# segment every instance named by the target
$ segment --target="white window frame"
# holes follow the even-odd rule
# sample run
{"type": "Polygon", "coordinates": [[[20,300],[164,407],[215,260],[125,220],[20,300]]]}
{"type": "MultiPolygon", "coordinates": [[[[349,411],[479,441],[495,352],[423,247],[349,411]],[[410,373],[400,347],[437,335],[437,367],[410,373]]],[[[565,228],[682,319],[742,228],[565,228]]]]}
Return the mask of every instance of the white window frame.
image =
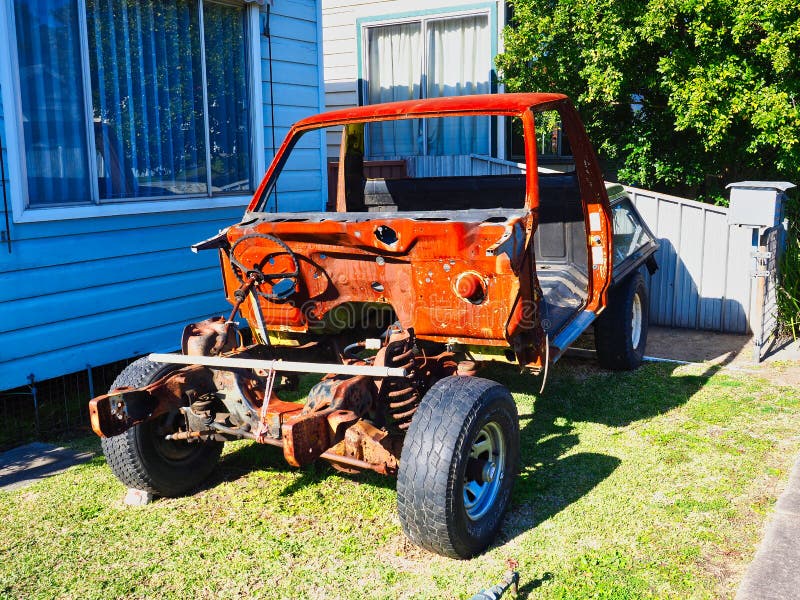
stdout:
{"type": "MultiPolygon", "coordinates": [[[[488,25],[487,30],[491,40],[492,32],[492,21],[490,9],[480,9],[478,10],[451,11],[426,15],[381,19],[362,24],[360,33],[362,52],[361,62],[362,66],[362,88],[359,95],[363,105],[367,105],[369,74],[369,55],[368,30],[372,28],[412,23],[420,23],[421,29],[420,33],[422,44],[422,78],[427,80],[428,48],[427,26],[429,22],[479,16],[486,16],[488,25]]],[[[420,156],[431,156],[428,152],[428,144],[427,135],[423,135],[423,148],[420,156]]],[[[492,127],[490,127],[487,136],[489,148],[492,148],[492,127]]],[[[421,98],[427,98],[427,89],[420,86],[421,98]]],[[[368,143],[365,139],[367,157],[371,156],[368,143]]],[[[427,132],[426,118],[422,118],[424,131],[427,132]]],[[[495,57],[489,56],[490,66],[495,57]]]]}
{"type": "MultiPolygon", "coordinates": [[[[22,134],[22,117],[13,0],[0,0],[0,38],[9,41],[0,45],[0,89],[2,93],[3,119],[5,126],[5,148],[8,168],[7,179],[14,223],[28,223],[139,214],[198,210],[216,208],[247,206],[252,197],[253,191],[236,194],[211,195],[211,191],[201,196],[172,196],[159,198],[98,200],[93,128],[87,123],[88,134],[87,143],[91,186],[87,193],[88,202],[84,204],[32,207],[28,206],[27,179],[24,141],[22,134]]],[[[262,87],[261,83],[260,10],[256,3],[242,3],[246,11],[248,55],[249,66],[248,99],[250,103],[250,147],[253,184],[255,189],[266,169],[264,143],[262,87]]],[[[79,0],[79,26],[82,45],[84,100],[87,106],[87,114],[91,114],[90,100],[91,94],[86,92],[89,76],[88,46],[85,42],[86,30],[85,0],[79,0]]],[[[217,0],[198,0],[198,11],[201,2],[234,3],[217,0]]],[[[205,57],[204,39],[202,40],[203,61],[205,57]]],[[[208,142],[209,130],[205,125],[205,135],[208,142]]]]}

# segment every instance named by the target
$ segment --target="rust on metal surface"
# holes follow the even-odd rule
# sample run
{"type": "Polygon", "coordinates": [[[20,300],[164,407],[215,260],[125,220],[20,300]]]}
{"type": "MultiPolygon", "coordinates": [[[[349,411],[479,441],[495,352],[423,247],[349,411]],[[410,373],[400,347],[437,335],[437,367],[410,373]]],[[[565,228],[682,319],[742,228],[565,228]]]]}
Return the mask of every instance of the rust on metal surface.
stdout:
{"type": "Polygon", "coordinates": [[[303,405],[295,402],[286,402],[279,399],[277,395],[273,395],[268,404],[265,419],[266,430],[269,437],[280,439],[283,424],[289,419],[302,411],[303,405]]]}
{"type": "Polygon", "coordinates": [[[285,460],[292,466],[303,466],[316,460],[331,446],[329,426],[325,414],[317,413],[295,415],[287,420],[282,427],[283,448],[285,460]]]}
{"type": "MultiPolygon", "coordinates": [[[[377,379],[361,376],[326,376],[310,391],[301,414],[293,413],[282,424],[284,455],[289,463],[298,466],[312,462],[326,453],[369,464],[371,469],[383,473],[395,473],[398,467],[403,435],[424,394],[433,382],[455,372],[456,367],[452,354],[448,352],[429,357],[415,353],[415,340],[413,332],[396,329],[389,334],[384,346],[368,361],[375,366],[403,366],[408,376],[377,379]]],[[[355,364],[365,359],[348,359],[355,364]]]]}
{"type": "Polygon", "coordinates": [[[183,330],[181,344],[181,350],[184,355],[206,356],[219,354],[233,349],[235,345],[235,329],[231,327],[231,322],[220,316],[187,325],[183,330]]]}
{"type": "Polygon", "coordinates": [[[364,376],[327,376],[311,390],[301,413],[293,415],[282,424],[282,437],[284,441],[284,455],[289,463],[296,466],[305,465],[315,460],[336,443],[337,439],[344,435],[343,423],[353,422],[352,414],[357,419],[375,414],[376,386],[372,379],[364,376]]]}
{"type": "Polygon", "coordinates": [[[248,208],[250,218],[226,231],[233,259],[222,258],[225,289],[236,289],[242,276],[233,264],[260,264],[268,254],[275,261],[291,259],[300,265],[294,289],[279,303],[259,297],[256,306],[242,305],[242,314],[251,324],[262,323],[266,329],[302,333],[325,329],[329,316],[341,308],[369,304],[390,307],[405,330],[413,327],[418,339],[442,343],[510,347],[519,364],[542,369],[546,354],[546,340],[538,311],[542,293],[537,279],[532,241],[538,226],[539,198],[534,110],[558,110],[565,134],[571,141],[586,223],[597,225],[586,236],[589,278],[585,310],[597,313],[603,308],[611,276],[611,224],[608,197],[595,155],[572,103],[562,94],[506,94],[441,98],[366,106],[325,113],[304,119],[293,126],[248,208]],[[338,174],[337,213],[364,209],[348,196],[348,177],[363,177],[363,123],[424,117],[461,116],[477,114],[517,116],[523,124],[526,164],[524,209],[490,219],[473,219],[454,210],[452,218],[431,221],[400,213],[376,213],[375,218],[259,219],[266,195],[294,142],[304,131],[334,125],[344,125],[338,174]],[[268,247],[262,236],[280,239],[286,244],[286,253],[268,247]]]}
{"type": "Polygon", "coordinates": [[[368,421],[360,420],[346,430],[343,440],[329,451],[334,454],[363,461],[376,466],[383,474],[396,474],[399,463],[400,451],[402,447],[402,436],[391,435],[384,429],[377,428],[368,421]]]}
{"type": "MultiPolygon", "coordinates": [[[[292,126],[277,152],[254,196],[247,211],[255,211],[272,181],[272,177],[278,172],[297,137],[302,132],[328,126],[344,125],[353,123],[428,117],[489,115],[520,116],[532,109],[544,110],[564,105],[573,106],[566,95],[552,93],[517,93],[513,94],[499,94],[455,96],[367,105],[322,113],[308,117],[297,122],[292,126]]],[[[528,161],[528,173],[532,167],[535,173],[536,163],[528,161]]],[[[535,142],[532,138],[529,143],[535,149],[535,142]]],[[[526,139],[526,159],[529,140],[526,139]]],[[[530,178],[535,181],[535,175],[530,178]]]]}
{"type": "Polygon", "coordinates": [[[299,467],[321,458],[349,471],[369,469],[384,474],[397,473],[405,434],[426,392],[439,379],[454,374],[473,376],[480,366],[466,348],[488,348],[486,355],[503,356],[519,365],[543,370],[548,360],[547,338],[540,317],[541,288],[537,276],[533,242],[540,222],[535,110],[556,110],[572,147],[586,231],[588,285],[583,310],[598,313],[604,308],[611,277],[611,218],[607,192],[593,150],[573,105],[562,94],[506,94],[439,98],[358,107],[312,116],[295,124],[280,147],[241,222],[195,246],[199,249],[218,249],[225,293],[233,308],[231,314],[186,326],[181,343],[182,353],[192,356],[252,357],[291,361],[293,356],[309,357],[324,351],[349,365],[402,368],[406,377],[327,375],[312,388],[304,403],[281,401],[274,368],[264,372],[218,365],[184,367],[139,390],[115,390],[90,402],[92,428],[101,436],[113,435],[172,410],[184,415],[186,428],[170,433],[171,439],[190,441],[245,438],[282,448],[288,463],[299,467]],[[524,188],[524,203],[518,210],[454,210],[435,218],[400,211],[366,214],[365,196],[357,190],[371,167],[365,160],[365,124],[389,120],[477,115],[517,116],[523,125],[526,172],[514,181],[524,188]],[[308,215],[274,215],[263,212],[281,169],[301,133],[329,126],[342,126],[339,163],[331,182],[337,212],[308,215]],[[248,322],[258,345],[236,349],[235,317],[238,311],[248,322]],[[383,322],[378,332],[353,340],[352,332],[376,321],[383,322]]]}
{"type": "MultiPolygon", "coordinates": [[[[255,230],[284,236],[295,254],[302,257],[300,282],[291,302],[275,303],[259,298],[259,317],[248,304],[240,308],[248,322],[257,323],[260,316],[267,328],[305,333],[321,325],[326,315],[336,307],[365,303],[382,304],[393,309],[404,328],[413,327],[418,337],[432,341],[508,345],[507,333],[520,336],[533,334],[529,316],[516,308],[521,291],[521,279],[531,280],[524,272],[530,264],[525,252],[525,234],[530,217],[510,218],[507,223],[477,223],[457,222],[423,223],[399,216],[390,221],[397,238],[391,249],[377,238],[375,223],[327,221],[302,223],[263,222],[256,225],[255,230]],[[454,291],[456,280],[465,272],[481,272],[487,281],[481,302],[464,302],[454,291]],[[508,228],[514,244],[497,256],[487,256],[485,251],[506,233],[508,228]]],[[[239,261],[256,263],[263,259],[263,251],[256,238],[239,245],[239,261]]],[[[232,267],[226,261],[223,271],[229,288],[235,288],[237,283],[232,267]]],[[[233,227],[228,233],[232,242],[246,234],[233,227]]],[[[524,293],[523,302],[533,297],[524,293]]]]}
{"type": "Polygon", "coordinates": [[[335,466],[339,465],[350,468],[345,472],[355,472],[371,470],[384,475],[389,474],[382,465],[375,464],[345,456],[338,455],[331,452],[324,452],[320,458],[330,462],[335,466]]]}
{"type": "Polygon", "coordinates": [[[170,411],[176,410],[186,403],[185,398],[193,394],[203,394],[213,389],[212,373],[201,366],[194,365],[179,369],[142,388],[119,388],[91,400],[89,404],[90,423],[95,433],[101,437],[110,437],[121,433],[140,423],[153,419],[170,411]]]}

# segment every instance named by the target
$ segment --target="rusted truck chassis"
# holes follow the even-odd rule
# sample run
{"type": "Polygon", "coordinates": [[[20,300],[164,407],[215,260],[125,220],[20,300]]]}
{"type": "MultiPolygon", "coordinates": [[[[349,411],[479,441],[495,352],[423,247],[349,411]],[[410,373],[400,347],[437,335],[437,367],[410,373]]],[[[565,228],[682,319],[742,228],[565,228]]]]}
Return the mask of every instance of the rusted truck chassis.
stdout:
{"type": "Polygon", "coordinates": [[[484,358],[504,359],[541,376],[610,303],[620,306],[603,334],[605,363],[614,368],[632,368],[641,360],[646,332],[646,293],[635,267],[652,259],[653,241],[639,248],[625,281],[613,281],[612,211],[605,184],[580,120],[567,97],[555,94],[511,94],[492,96],[456,97],[369,106],[327,113],[299,121],[289,132],[241,221],[194,247],[219,253],[226,296],[233,306],[230,315],[186,326],[179,354],[152,355],[129,366],[115,381],[110,392],[90,401],[91,421],[113,471],[125,485],[165,496],[184,495],[212,471],[225,441],[246,438],[281,448],[288,464],[300,467],[322,458],[346,473],[370,470],[397,477],[398,508],[403,529],[416,544],[448,556],[467,558],[483,550],[498,532],[519,465],[519,417],[508,389],[476,374],[484,358]],[[354,189],[370,183],[363,176],[364,125],[401,119],[472,115],[519,117],[524,131],[527,172],[517,177],[525,205],[513,210],[466,207],[462,210],[413,212],[368,212],[354,189]],[[544,298],[534,248],[544,181],[537,170],[535,112],[556,109],[575,156],[574,179],[579,187],[578,217],[585,231],[577,245],[585,252],[587,277],[577,307],[557,330],[543,327],[544,298]],[[335,213],[265,213],[266,202],[289,154],[302,133],[333,124],[343,128],[335,213]],[[301,373],[322,374],[303,402],[281,400],[282,390],[295,390],[301,373]],[[245,343],[235,324],[237,313],[248,322],[253,340],[245,343]]]}

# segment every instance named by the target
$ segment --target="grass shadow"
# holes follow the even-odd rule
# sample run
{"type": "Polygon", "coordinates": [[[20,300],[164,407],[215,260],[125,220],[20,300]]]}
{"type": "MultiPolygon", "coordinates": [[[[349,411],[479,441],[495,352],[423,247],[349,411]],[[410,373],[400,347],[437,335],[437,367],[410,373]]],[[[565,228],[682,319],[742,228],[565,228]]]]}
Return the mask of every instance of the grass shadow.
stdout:
{"type": "Polygon", "coordinates": [[[520,415],[523,420],[528,418],[538,421],[559,417],[568,421],[594,422],[613,427],[626,426],[633,422],[662,414],[684,404],[733,358],[708,366],[699,374],[684,373],[675,377],[676,365],[667,363],[647,363],[635,371],[612,372],[601,369],[591,359],[564,357],[551,370],[545,391],[538,394],[542,379],[521,373],[513,366],[496,363],[488,367],[480,375],[504,384],[515,394],[523,394],[535,397],[535,409],[532,414],[520,415]]]}
{"type": "Polygon", "coordinates": [[[66,447],[59,447],[40,442],[34,442],[0,453],[0,491],[8,491],[18,489],[60,473],[73,466],[92,461],[95,453],[88,451],[78,452],[66,447]]]}
{"type": "MultiPolygon", "coordinates": [[[[549,384],[544,393],[538,394],[540,380],[506,365],[495,364],[486,368],[480,375],[504,383],[513,393],[525,395],[533,399],[533,411],[519,416],[522,425],[520,434],[521,470],[515,488],[511,508],[496,544],[501,544],[537,526],[579,500],[614,472],[621,463],[618,457],[592,452],[570,453],[580,442],[574,423],[592,422],[618,428],[667,412],[685,403],[721,368],[720,364],[712,366],[702,373],[673,376],[674,365],[650,364],[635,372],[610,373],[595,367],[590,360],[565,357],[554,367],[549,384]]],[[[341,473],[323,461],[296,470],[287,464],[279,448],[243,441],[224,455],[216,469],[197,491],[210,489],[224,482],[235,481],[255,471],[271,471],[283,474],[296,474],[279,494],[285,497],[334,476],[381,488],[395,489],[395,479],[371,473],[351,474],[341,473]]]]}
{"type": "Polygon", "coordinates": [[[684,404],[705,385],[724,364],[710,366],[700,373],[675,375],[676,366],[672,364],[647,364],[634,372],[610,372],[597,368],[591,361],[566,357],[556,364],[544,393],[537,393],[542,380],[521,374],[512,367],[498,364],[489,367],[480,375],[501,382],[514,393],[533,397],[533,412],[520,415],[521,427],[520,435],[521,469],[514,491],[511,507],[506,517],[498,544],[502,544],[539,525],[582,498],[614,472],[621,463],[619,457],[593,452],[568,453],[580,443],[575,424],[581,422],[597,423],[610,427],[625,427],[635,422],[663,414],[684,404]]]}
{"type": "Polygon", "coordinates": [[[554,577],[553,573],[549,572],[545,572],[539,577],[529,581],[519,586],[517,598],[523,600],[529,597],[532,592],[540,587],[545,583],[551,581],[554,577]]]}
{"type": "Polygon", "coordinates": [[[308,486],[317,484],[331,477],[337,477],[377,487],[395,489],[395,479],[370,472],[353,474],[340,472],[323,459],[300,468],[291,467],[285,460],[281,449],[273,446],[262,445],[252,442],[237,442],[239,447],[223,456],[216,468],[199,489],[210,489],[223,482],[235,481],[255,471],[269,471],[281,473],[300,474],[280,492],[280,496],[289,496],[308,486]]]}
{"type": "MultiPolygon", "coordinates": [[[[510,539],[550,518],[587,494],[619,466],[620,460],[613,456],[588,452],[567,455],[580,441],[573,424],[577,422],[592,422],[614,427],[623,427],[633,422],[663,414],[685,403],[721,368],[721,364],[711,366],[704,373],[673,376],[674,365],[649,364],[634,372],[609,372],[595,367],[592,361],[566,356],[554,367],[546,391],[538,395],[539,380],[508,365],[492,364],[479,375],[504,383],[513,393],[533,396],[535,408],[531,413],[521,415],[521,470],[515,488],[513,503],[500,540],[510,539]]],[[[203,488],[207,489],[225,481],[236,480],[256,470],[290,473],[299,471],[286,463],[280,449],[241,441],[241,446],[226,454],[203,488]]],[[[394,479],[372,473],[350,474],[342,473],[321,461],[299,469],[300,476],[293,479],[280,494],[286,496],[334,476],[392,490],[396,484],[394,479]]]]}

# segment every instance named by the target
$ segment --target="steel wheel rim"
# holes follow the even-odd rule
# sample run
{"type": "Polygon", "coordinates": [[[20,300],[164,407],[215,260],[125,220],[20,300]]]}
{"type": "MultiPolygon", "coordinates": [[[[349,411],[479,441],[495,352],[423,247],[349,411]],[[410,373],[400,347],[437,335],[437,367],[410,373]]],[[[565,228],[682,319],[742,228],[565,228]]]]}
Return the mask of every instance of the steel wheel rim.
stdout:
{"type": "Polygon", "coordinates": [[[471,445],[469,455],[469,461],[474,461],[465,473],[462,492],[464,507],[467,517],[474,521],[484,516],[495,504],[502,484],[507,456],[507,447],[505,438],[502,428],[495,422],[491,422],[484,425],[475,437],[471,445]]]}
{"type": "Polygon", "coordinates": [[[150,427],[148,433],[152,440],[154,450],[161,459],[169,463],[180,463],[188,459],[198,450],[199,446],[197,442],[191,444],[185,441],[181,441],[165,440],[167,434],[174,433],[177,429],[172,422],[171,415],[167,414],[157,421],[149,423],[150,427]]]}
{"type": "Polygon", "coordinates": [[[642,306],[639,294],[637,292],[633,297],[631,323],[631,336],[632,346],[634,349],[638,348],[641,338],[643,314],[642,313],[642,306]]]}

